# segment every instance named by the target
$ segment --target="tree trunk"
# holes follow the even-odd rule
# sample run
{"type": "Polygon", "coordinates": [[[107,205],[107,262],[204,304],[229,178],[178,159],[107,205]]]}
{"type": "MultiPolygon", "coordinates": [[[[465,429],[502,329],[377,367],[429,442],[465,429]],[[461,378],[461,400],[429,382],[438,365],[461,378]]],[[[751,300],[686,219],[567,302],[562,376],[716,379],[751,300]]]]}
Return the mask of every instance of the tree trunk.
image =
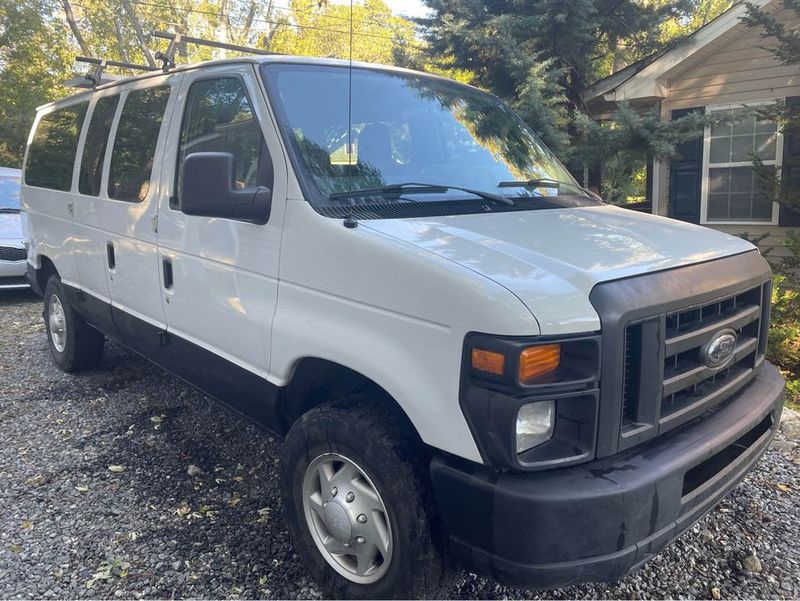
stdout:
{"type": "Polygon", "coordinates": [[[249,4],[248,10],[242,30],[241,37],[239,43],[242,45],[248,45],[249,36],[255,16],[257,8],[255,0],[251,0],[249,4]]]}
{"type": "Polygon", "coordinates": [[[69,0],[61,0],[67,22],[80,48],[83,55],[88,56],[90,53],[87,45],[75,20],[71,5],[69,0]]]}
{"type": "MultiPolygon", "coordinates": [[[[215,37],[217,42],[224,43],[230,43],[229,34],[229,26],[227,13],[229,8],[227,0],[222,0],[219,6],[219,11],[220,15],[215,30],[215,37]]],[[[226,50],[216,48],[212,50],[212,59],[217,60],[226,58],[226,50]]]]}
{"type": "Polygon", "coordinates": [[[139,20],[135,13],[133,8],[129,0],[122,0],[123,7],[127,15],[133,24],[139,46],[149,66],[155,66],[155,62],[145,40],[144,34],[139,20]]]}
{"type": "Polygon", "coordinates": [[[114,27],[118,50],[119,50],[121,59],[124,62],[130,62],[130,60],[124,42],[122,32],[120,26],[119,19],[113,18],[114,27]]]}

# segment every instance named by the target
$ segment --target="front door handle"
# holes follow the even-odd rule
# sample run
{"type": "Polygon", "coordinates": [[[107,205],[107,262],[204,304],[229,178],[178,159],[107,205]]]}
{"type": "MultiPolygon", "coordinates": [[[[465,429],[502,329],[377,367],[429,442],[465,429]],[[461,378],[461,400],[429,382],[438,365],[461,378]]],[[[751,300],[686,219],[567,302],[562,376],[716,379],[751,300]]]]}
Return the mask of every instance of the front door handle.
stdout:
{"type": "Polygon", "coordinates": [[[173,278],[172,261],[167,258],[163,258],[162,263],[162,267],[164,288],[168,290],[173,288],[173,278]]]}
{"type": "Polygon", "coordinates": [[[115,270],[115,253],[114,246],[113,242],[108,241],[106,246],[107,254],[107,258],[108,266],[110,270],[115,270]]]}

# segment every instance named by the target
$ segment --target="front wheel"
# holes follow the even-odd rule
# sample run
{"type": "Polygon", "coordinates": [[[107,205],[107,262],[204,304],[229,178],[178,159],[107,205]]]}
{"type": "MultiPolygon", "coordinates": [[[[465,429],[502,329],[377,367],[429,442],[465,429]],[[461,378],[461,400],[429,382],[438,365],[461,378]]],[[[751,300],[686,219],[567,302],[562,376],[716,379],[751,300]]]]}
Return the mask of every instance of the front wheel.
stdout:
{"type": "Polygon", "coordinates": [[[313,409],[301,418],[287,435],[282,464],[284,506],[294,547],[326,595],[335,598],[406,598],[437,597],[444,593],[451,574],[446,565],[441,534],[419,447],[409,434],[404,434],[405,426],[400,417],[389,411],[382,411],[366,398],[353,397],[313,409]]]}

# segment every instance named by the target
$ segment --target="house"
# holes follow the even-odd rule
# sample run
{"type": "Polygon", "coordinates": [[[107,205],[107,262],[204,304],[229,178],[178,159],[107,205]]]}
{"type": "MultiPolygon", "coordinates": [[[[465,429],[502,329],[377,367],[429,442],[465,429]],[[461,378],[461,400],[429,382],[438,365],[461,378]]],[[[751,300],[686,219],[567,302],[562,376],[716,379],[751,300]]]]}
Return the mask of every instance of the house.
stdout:
{"type": "MultiPolygon", "coordinates": [[[[774,122],[756,120],[744,107],[781,101],[800,102],[800,66],[780,64],[766,48],[770,41],[760,39],[761,28],[748,28],[740,19],[746,12],[745,2],[739,2],[690,36],[686,42],[631,65],[592,85],[583,98],[594,116],[600,120],[612,118],[620,101],[642,110],[656,108],[665,122],[694,111],[729,111],[742,114],[742,119],[730,125],[706,128],[704,136],[681,145],[678,158],[670,162],[654,160],[647,170],[648,209],[654,213],[701,224],[735,234],[746,233],[751,238],[763,235],[762,250],[770,249],[769,257],[777,257],[787,252],[782,243],[789,231],[800,231],[800,212],[771,202],[761,194],[753,179],[752,154],[756,152],[766,164],[780,167],[783,179],[800,183],[800,139],[780,132],[774,122]]],[[[773,14],[789,29],[800,29],[800,20],[795,12],[784,8],[782,0],[754,0],[754,4],[773,14]]]]}

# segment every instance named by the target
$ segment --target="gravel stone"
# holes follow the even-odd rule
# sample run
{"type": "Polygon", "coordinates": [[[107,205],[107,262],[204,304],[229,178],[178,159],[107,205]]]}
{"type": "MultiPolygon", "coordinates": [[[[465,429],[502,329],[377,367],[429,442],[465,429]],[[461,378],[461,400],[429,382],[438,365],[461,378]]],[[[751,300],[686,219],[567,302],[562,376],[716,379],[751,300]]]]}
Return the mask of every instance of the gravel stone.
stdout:
{"type": "Polygon", "coordinates": [[[744,570],[748,572],[762,572],[762,565],[759,559],[756,555],[749,555],[743,559],[741,563],[744,570]]]}
{"type": "Polygon", "coordinates": [[[800,440],[800,413],[788,408],[784,408],[784,413],[782,417],[781,428],[784,434],[788,439],[795,440],[800,440]]]}
{"type": "MultiPolygon", "coordinates": [[[[0,599],[322,598],[291,546],[283,520],[279,487],[280,444],[274,437],[117,344],[109,343],[100,369],[72,376],[59,371],[50,360],[41,315],[42,301],[29,293],[0,293],[0,503],[0,599]],[[117,465],[126,469],[115,473],[108,468],[117,465]],[[189,465],[201,471],[189,475],[189,465]]],[[[539,591],[513,590],[472,574],[465,574],[448,593],[449,598],[507,599],[800,598],[800,452],[797,446],[777,444],[723,502],[661,554],[622,581],[539,591]],[[759,560],[762,571],[747,571],[751,555],[759,560]]],[[[777,441],[797,443],[800,433],[785,426],[777,441]]]]}

